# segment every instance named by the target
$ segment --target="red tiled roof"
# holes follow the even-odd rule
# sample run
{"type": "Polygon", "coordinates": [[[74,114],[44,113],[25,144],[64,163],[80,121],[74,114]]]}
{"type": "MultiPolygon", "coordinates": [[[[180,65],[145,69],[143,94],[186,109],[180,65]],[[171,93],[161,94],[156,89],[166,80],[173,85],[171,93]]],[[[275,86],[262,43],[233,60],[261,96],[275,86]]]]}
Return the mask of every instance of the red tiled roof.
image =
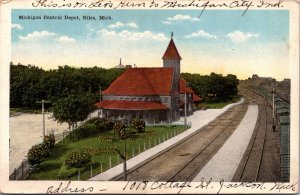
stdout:
{"type": "Polygon", "coordinates": [[[201,101],[203,99],[201,97],[197,95],[193,92],[193,102],[201,101]]]}
{"type": "Polygon", "coordinates": [[[179,53],[173,40],[174,39],[171,39],[169,44],[162,58],[162,59],[167,60],[171,60],[173,59],[178,60],[182,60],[182,59],[179,53]]]}
{"type": "Polygon", "coordinates": [[[192,93],[193,95],[193,102],[200,101],[202,100],[202,98],[194,93],[194,91],[189,87],[187,85],[186,81],[182,78],[180,78],[180,92],[181,94],[186,93],[192,93]]]}
{"type": "Polygon", "coordinates": [[[109,109],[124,110],[164,110],[168,108],[162,104],[158,102],[154,102],[138,101],[117,101],[109,100],[105,100],[95,104],[97,108],[109,109]]]}
{"type": "Polygon", "coordinates": [[[186,93],[193,93],[193,90],[189,87],[187,85],[186,81],[184,79],[180,78],[180,92],[181,94],[186,93]]]}
{"type": "Polygon", "coordinates": [[[129,68],[114,81],[107,89],[103,91],[103,94],[118,95],[169,95],[171,87],[173,72],[173,68],[129,68]]]}

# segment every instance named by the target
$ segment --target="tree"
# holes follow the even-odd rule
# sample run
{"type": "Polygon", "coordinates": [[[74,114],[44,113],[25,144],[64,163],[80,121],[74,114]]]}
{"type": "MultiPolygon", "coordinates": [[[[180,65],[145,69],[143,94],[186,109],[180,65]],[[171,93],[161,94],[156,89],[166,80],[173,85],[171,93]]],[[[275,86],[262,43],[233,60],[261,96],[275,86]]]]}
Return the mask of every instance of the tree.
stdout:
{"type": "MultiPolygon", "coordinates": [[[[93,102],[89,96],[83,95],[70,95],[66,97],[59,99],[55,102],[53,104],[53,115],[55,119],[59,122],[67,122],[72,128],[74,131],[74,124],[78,122],[83,120],[87,118],[88,114],[94,109],[93,102]]],[[[74,141],[74,137],[73,135],[73,139],[74,141]]]]}
{"type": "Polygon", "coordinates": [[[181,76],[186,80],[188,84],[193,90],[196,94],[198,94],[207,101],[210,102],[220,102],[232,100],[237,94],[238,92],[237,86],[239,82],[236,76],[231,74],[229,74],[225,77],[220,74],[212,73],[208,76],[208,75],[193,74],[187,73],[182,73],[181,76]]]}
{"type": "Polygon", "coordinates": [[[35,101],[45,99],[55,103],[59,99],[66,97],[72,94],[91,94],[99,96],[99,86],[100,84],[103,90],[109,86],[111,82],[117,78],[126,69],[106,69],[97,67],[89,68],[76,68],[65,65],[66,66],[59,66],[58,69],[44,70],[33,65],[14,65],[11,61],[10,66],[10,106],[13,108],[39,108],[35,101]]]}

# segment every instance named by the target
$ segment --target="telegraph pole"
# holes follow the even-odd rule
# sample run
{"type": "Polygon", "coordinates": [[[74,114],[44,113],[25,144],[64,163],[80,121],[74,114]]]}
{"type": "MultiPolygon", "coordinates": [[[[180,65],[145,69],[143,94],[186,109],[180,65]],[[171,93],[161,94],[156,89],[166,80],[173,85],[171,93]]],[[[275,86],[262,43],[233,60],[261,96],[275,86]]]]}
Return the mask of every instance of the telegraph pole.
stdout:
{"type": "Polygon", "coordinates": [[[43,120],[42,129],[42,142],[44,140],[45,134],[45,119],[44,104],[46,103],[50,103],[50,101],[43,100],[41,101],[36,101],[36,103],[41,103],[42,105],[42,122],[43,120]]]}
{"type": "Polygon", "coordinates": [[[123,167],[124,181],[128,180],[127,179],[127,171],[126,156],[126,137],[124,140],[124,150],[123,154],[119,151],[121,150],[115,149],[115,150],[119,155],[122,159],[123,161],[123,167]]]}
{"type": "Polygon", "coordinates": [[[273,120],[275,117],[275,85],[274,87],[275,83],[273,82],[272,92],[272,96],[273,108],[273,120]]]}
{"type": "Polygon", "coordinates": [[[273,131],[274,133],[276,128],[275,119],[275,109],[276,111],[275,104],[275,81],[273,81],[272,96],[273,96],[272,99],[273,106],[272,104],[273,110],[273,118],[272,116],[273,121],[272,125],[273,131]]]}
{"type": "Polygon", "coordinates": [[[186,109],[187,105],[187,97],[185,92],[185,94],[184,108],[184,124],[186,129],[187,127],[187,107],[186,109]]]}
{"type": "Polygon", "coordinates": [[[127,181],[127,166],[126,159],[127,161],[126,156],[126,137],[124,140],[124,154],[123,165],[124,177],[124,181],[127,181]]]}
{"type": "MultiPolygon", "coordinates": [[[[99,85],[99,102],[103,101],[102,100],[101,94],[102,92],[101,85],[99,85]]],[[[98,108],[98,118],[100,118],[100,111],[98,108]]],[[[100,109],[101,109],[101,108],[100,107],[100,109]]]]}
{"type": "Polygon", "coordinates": [[[99,85],[99,97],[100,103],[102,100],[101,94],[102,92],[101,85],[99,85]]]}

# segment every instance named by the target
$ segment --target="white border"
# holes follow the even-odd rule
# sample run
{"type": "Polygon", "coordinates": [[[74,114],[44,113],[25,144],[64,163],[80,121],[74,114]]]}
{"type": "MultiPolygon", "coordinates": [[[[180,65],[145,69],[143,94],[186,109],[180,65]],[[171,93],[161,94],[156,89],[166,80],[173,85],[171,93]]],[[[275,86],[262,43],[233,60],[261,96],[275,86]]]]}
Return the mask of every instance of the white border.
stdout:
{"type": "MultiPolygon", "coordinates": [[[[1,72],[0,83],[1,88],[0,92],[1,96],[0,105],[0,123],[1,127],[0,138],[1,148],[0,165],[0,192],[11,193],[46,193],[47,188],[52,185],[59,186],[60,181],[9,181],[8,178],[9,173],[8,164],[9,154],[8,147],[9,133],[8,135],[9,125],[9,64],[11,57],[10,51],[11,51],[10,45],[11,35],[10,29],[11,9],[34,9],[30,6],[33,1],[15,0],[7,4],[0,4],[0,46],[1,50],[0,59],[0,74],[1,72]]],[[[291,150],[290,154],[291,160],[291,169],[290,184],[297,182],[299,177],[298,173],[299,169],[299,95],[299,4],[293,0],[288,2],[284,2],[285,6],[284,9],[288,9],[290,12],[290,33],[289,56],[289,67],[291,82],[291,144],[291,150]]],[[[172,189],[150,190],[150,186],[147,191],[141,190],[134,191],[130,190],[121,191],[124,186],[125,186],[126,182],[118,182],[76,181],[72,181],[71,186],[73,188],[86,188],[93,186],[95,190],[93,193],[177,193],[179,189],[172,189]],[[107,191],[97,191],[103,188],[107,188],[107,191]]],[[[275,184],[273,183],[265,183],[262,189],[251,189],[244,187],[227,189],[223,188],[221,192],[224,193],[270,193],[269,189],[275,184]]],[[[184,188],[180,193],[216,193],[220,187],[220,183],[216,182],[207,189],[184,188]]],[[[295,191],[289,190],[281,190],[281,193],[295,193],[295,191]]],[[[63,181],[63,185],[66,186],[69,181],[63,181]]],[[[196,186],[201,183],[198,182],[191,185],[196,186]]],[[[298,186],[296,186],[296,192],[298,192],[298,186]]],[[[278,193],[278,191],[274,191],[271,193],[278,193]]]]}

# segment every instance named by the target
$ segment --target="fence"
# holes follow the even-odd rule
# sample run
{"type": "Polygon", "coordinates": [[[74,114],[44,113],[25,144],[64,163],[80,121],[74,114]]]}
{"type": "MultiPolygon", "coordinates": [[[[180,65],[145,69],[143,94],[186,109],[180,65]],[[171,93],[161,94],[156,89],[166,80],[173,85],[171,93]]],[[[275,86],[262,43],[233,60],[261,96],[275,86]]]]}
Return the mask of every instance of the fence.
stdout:
{"type": "Polygon", "coordinates": [[[71,131],[67,130],[62,131],[64,132],[58,134],[54,134],[55,138],[55,143],[56,143],[62,140],[68,135],[69,135],[71,131]]]}
{"type": "MultiPolygon", "coordinates": [[[[183,131],[181,129],[179,132],[174,130],[173,132],[169,132],[165,135],[160,136],[154,139],[145,140],[142,144],[137,147],[130,148],[131,154],[127,154],[128,159],[137,155],[138,155],[146,150],[156,146],[157,145],[175,136],[181,132],[183,131]]],[[[14,169],[13,173],[10,174],[9,179],[12,180],[25,180],[29,175],[33,167],[29,164],[27,159],[23,160],[19,167],[14,169]]],[[[47,131],[48,135],[52,133],[53,133],[55,137],[55,143],[62,141],[62,140],[68,136],[71,132],[69,129],[64,130],[62,133],[54,134],[54,128],[47,131]]],[[[165,122],[159,121],[161,122],[146,123],[146,126],[168,126],[172,125],[185,126],[185,125],[184,121],[181,121],[169,123],[164,121],[165,122]]],[[[122,163],[122,161],[119,156],[117,156],[113,163],[112,158],[116,157],[109,157],[108,160],[108,167],[105,168],[111,168],[111,167],[116,165],[122,163]]],[[[92,178],[93,174],[93,169],[94,168],[90,167],[90,175],[92,178]]],[[[100,172],[104,172],[103,171],[104,168],[102,162],[100,165],[101,169],[100,172]]],[[[80,180],[81,175],[79,170],[77,174],[78,180],[80,180]]],[[[187,127],[188,127],[192,126],[192,122],[187,122],[187,127]]],[[[83,122],[76,124],[75,129],[80,126],[83,122]]]]}
{"type": "MultiPolygon", "coordinates": [[[[126,159],[128,160],[162,143],[170,139],[187,130],[188,129],[179,129],[175,130],[172,130],[158,136],[157,136],[150,138],[143,139],[140,143],[132,145],[128,144],[126,148],[126,159]]],[[[97,171],[95,171],[95,167],[91,166],[90,167],[87,174],[88,174],[90,178],[107,170],[113,167],[121,164],[124,162],[122,158],[121,159],[120,154],[111,154],[101,160],[99,167],[97,167],[97,171]]],[[[86,179],[86,176],[84,179],[81,172],[77,170],[76,177],[77,175],[77,180],[86,179]]],[[[124,145],[122,149],[118,148],[122,151],[123,154],[124,149],[124,145]]],[[[129,143],[131,141],[129,140],[125,142],[129,143]]]]}
{"type": "Polygon", "coordinates": [[[15,168],[13,173],[9,175],[9,180],[22,180],[26,179],[29,175],[31,169],[31,165],[28,163],[27,159],[25,160],[23,160],[21,164],[18,168],[15,168]]]}
{"type": "MultiPolygon", "coordinates": [[[[157,122],[155,121],[152,123],[146,121],[145,125],[148,126],[168,126],[172,125],[185,126],[185,125],[184,121],[180,121],[174,122],[170,123],[172,122],[160,121],[157,122]]],[[[192,126],[192,123],[191,122],[187,122],[187,126],[192,126]]]]}

